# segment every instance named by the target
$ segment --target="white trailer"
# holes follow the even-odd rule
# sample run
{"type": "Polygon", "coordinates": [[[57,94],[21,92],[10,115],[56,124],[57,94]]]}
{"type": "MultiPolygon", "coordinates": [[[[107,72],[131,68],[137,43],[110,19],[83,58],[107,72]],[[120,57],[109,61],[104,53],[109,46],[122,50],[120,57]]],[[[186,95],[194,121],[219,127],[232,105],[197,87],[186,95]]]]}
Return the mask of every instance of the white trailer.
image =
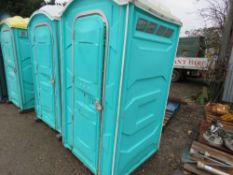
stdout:
{"type": "Polygon", "coordinates": [[[174,67],[172,79],[173,82],[176,82],[183,79],[187,77],[201,77],[205,71],[206,72],[208,69],[209,63],[208,58],[189,57],[178,57],[175,59],[174,66],[174,67]]]}

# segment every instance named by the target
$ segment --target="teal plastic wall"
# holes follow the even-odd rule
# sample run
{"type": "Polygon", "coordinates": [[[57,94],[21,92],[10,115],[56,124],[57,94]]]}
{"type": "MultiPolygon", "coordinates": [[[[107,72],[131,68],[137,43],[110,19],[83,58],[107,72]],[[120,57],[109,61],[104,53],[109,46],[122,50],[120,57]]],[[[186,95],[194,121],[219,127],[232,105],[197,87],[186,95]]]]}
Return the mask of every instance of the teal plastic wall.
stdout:
{"type": "Polygon", "coordinates": [[[116,149],[115,174],[128,174],[135,169],[158,150],[160,145],[160,141],[165,111],[169,90],[175,55],[177,47],[180,28],[179,26],[172,24],[150,15],[134,6],[130,6],[127,47],[122,92],[121,106],[120,111],[118,135],[116,145],[116,149]],[[141,29],[138,25],[140,19],[156,25],[155,29],[147,27],[141,29]],[[174,31],[173,34],[169,33],[167,29],[174,31]]]}
{"type": "Polygon", "coordinates": [[[69,5],[63,15],[62,20],[62,58],[61,63],[63,111],[63,140],[64,146],[72,151],[74,155],[78,158],[95,174],[101,174],[105,175],[114,174],[118,175],[129,174],[156,152],[159,148],[162,126],[171,78],[172,71],[178,40],[180,26],[175,24],[170,23],[139,9],[132,4],[129,5],[129,18],[127,31],[125,31],[126,10],[127,6],[120,6],[112,1],[106,0],[76,0],[69,5]],[[125,58],[123,76],[121,76],[125,32],[127,32],[127,40],[125,50],[125,58]],[[123,78],[121,87],[121,77],[123,78]]]}
{"type": "Polygon", "coordinates": [[[61,103],[60,67],[60,53],[59,55],[60,47],[60,23],[56,20],[50,19],[46,14],[39,13],[30,18],[29,28],[29,32],[31,45],[32,55],[33,73],[35,88],[35,106],[37,117],[43,121],[49,126],[61,133],[61,103]]]}
{"type": "Polygon", "coordinates": [[[1,30],[1,45],[3,54],[5,71],[7,83],[9,101],[15,104],[21,110],[25,110],[30,109],[34,107],[34,90],[32,76],[31,53],[27,30],[21,29],[11,28],[6,25],[2,25],[1,30]]]}

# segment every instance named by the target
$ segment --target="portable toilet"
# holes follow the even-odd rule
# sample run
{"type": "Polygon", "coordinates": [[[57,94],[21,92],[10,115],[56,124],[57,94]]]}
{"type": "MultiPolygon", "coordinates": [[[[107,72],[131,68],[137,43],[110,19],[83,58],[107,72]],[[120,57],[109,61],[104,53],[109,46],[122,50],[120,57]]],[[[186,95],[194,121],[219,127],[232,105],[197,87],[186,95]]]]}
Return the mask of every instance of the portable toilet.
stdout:
{"type": "MultiPolygon", "coordinates": [[[[8,96],[7,93],[6,79],[5,77],[4,64],[3,60],[1,46],[0,49],[0,102],[2,102],[6,101],[8,96]]],[[[1,39],[0,42],[1,44],[1,39]]]]}
{"type": "Polygon", "coordinates": [[[159,5],[148,0],[73,0],[66,7],[61,19],[62,25],[62,63],[63,119],[63,140],[64,146],[72,151],[74,155],[82,161],[94,174],[113,175],[121,175],[128,174],[132,172],[159,149],[162,127],[172,74],[173,64],[177,48],[181,22],[166,9],[159,5]]]}
{"type": "Polygon", "coordinates": [[[21,111],[24,110],[30,109],[34,107],[34,90],[32,76],[32,72],[31,55],[30,46],[28,38],[27,28],[28,20],[21,17],[16,16],[16,17],[9,18],[4,21],[1,28],[1,44],[3,56],[7,85],[8,95],[9,101],[19,107],[21,111]]]}
{"type": "Polygon", "coordinates": [[[59,19],[64,7],[57,5],[45,5],[38,10],[31,16],[29,24],[29,32],[31,44],[33,69],[34,76],[35,100],[35,106],[37,117],[43,121],[52,128],[61,133],[61,108],[60,69],[60,29],[59,25],[60,25],[59,19]]]}

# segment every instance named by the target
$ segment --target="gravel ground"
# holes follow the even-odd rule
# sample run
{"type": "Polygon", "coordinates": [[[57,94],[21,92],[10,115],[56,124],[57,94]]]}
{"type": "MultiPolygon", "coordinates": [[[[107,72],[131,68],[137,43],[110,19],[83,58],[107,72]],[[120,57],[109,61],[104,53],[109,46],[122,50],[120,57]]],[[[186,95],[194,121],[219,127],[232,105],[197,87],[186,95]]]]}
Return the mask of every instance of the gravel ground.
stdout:
{"type": "MultiPolygon", "coordinates": [[[[0,104],[0,175],[87,175],[91,173],[67,150],[63,147],[61,142],[55,138],[56,133],[50,129],[43,123],[35,123],[34,118],[35,114],[32,112],[24,114],[19,114],[17,109],[12,104],[0,104]]],[[[181,106],[181,109],[176,116],[166,127],[162,136],[161,145],[159,152],[153,156],[132,174],[139,175],[143,174],[148,175],[172,175],[173,172],[178,169],[182,169],[182,165],[180,159],[183,150],[191,145],[192,141],[198,136],[198,127],[203,115],[203,110],[201,106],[195,105],[181,106]]],[[[203,85],[199,83],[186,82],[173,84],[171,90],[171,96],[182,97],[191,96],[197,94],[203,85]]]]}

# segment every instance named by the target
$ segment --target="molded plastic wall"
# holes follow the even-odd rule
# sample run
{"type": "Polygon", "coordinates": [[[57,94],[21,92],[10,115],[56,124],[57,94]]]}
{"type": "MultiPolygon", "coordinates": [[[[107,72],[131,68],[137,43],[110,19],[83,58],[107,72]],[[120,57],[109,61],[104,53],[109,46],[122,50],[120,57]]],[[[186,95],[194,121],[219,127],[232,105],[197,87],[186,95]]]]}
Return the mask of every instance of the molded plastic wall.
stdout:
{"type": "Polygon", "coordinates": [[[25,110],[30,109],[34,107],[34,90],[32,76],[31,52],[28,38],[28,34],[27,30],[23,29],[11,28],[7,25],[3,25],[1,29],[1,44],[3,55],[7,84],[9,100],[17,106],[21,110],[25,110]]]}

